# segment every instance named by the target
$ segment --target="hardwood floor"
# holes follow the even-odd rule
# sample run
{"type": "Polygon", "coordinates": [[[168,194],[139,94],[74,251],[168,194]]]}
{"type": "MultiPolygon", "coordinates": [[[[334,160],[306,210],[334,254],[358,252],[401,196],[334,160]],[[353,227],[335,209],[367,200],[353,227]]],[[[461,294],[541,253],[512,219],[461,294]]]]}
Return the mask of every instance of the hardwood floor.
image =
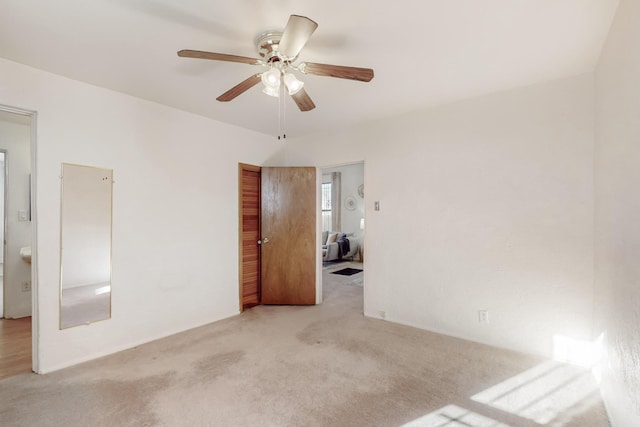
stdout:
{"type": "Polygon", "coordinates": [[[0,379],[31,371],[32,363],[31,342],[31,317],[16,319],[0,319],[0,379]]]}

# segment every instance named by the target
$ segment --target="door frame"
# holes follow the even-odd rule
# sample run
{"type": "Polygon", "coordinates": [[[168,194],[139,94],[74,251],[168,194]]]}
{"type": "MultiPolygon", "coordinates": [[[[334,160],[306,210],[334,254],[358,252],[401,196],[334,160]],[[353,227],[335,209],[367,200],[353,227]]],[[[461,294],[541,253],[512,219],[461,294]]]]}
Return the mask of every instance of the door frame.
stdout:
{"type": "Polygon", "coordinates": [[[8,221],[7,214],[7,193],[8,185],[7,150],[0,147],[0,153],[3,153],[4,157],[4,167],[2,172],[4,176],[3,187],[3,207],[2,212],[3,216],[2,221],[3,232],[2,253],[2,289],[0,290],[2,293],[2,313],[0,318],[3,318],[6,311],[5,280],[6,282],[6,264],[7,242],[8,221]]]}
{"type": "Polygon", "coordinates": [[[37,147],[37,112],[34,110],[29,110],[0,104],[0,111],[26,116],[30,117],[30,171],[31,175],[30,190],[31,238],[32,257],[31,268],[31,281],[32,303],[31,315],[32,317],[32,328],[31,332],[32,342],[32,372],[41,373],[39,369],[39,362],[40,358],[39,349],[39,299],[38,261],[37,240],[37,147]]]}

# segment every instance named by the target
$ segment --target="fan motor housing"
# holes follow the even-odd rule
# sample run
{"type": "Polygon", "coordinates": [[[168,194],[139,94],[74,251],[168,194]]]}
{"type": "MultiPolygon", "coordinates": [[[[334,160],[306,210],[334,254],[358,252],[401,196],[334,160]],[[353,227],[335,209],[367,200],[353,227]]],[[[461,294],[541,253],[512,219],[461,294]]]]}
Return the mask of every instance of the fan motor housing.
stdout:
{"type": "Polygon", "coordinates": [[[279,31],[267,31],[256,37],[256,48],[259,56],[269,63],[278,62],[286,63],[296,58],[284,58],[278,51],[278,47],[283,33],[279,31]]]}

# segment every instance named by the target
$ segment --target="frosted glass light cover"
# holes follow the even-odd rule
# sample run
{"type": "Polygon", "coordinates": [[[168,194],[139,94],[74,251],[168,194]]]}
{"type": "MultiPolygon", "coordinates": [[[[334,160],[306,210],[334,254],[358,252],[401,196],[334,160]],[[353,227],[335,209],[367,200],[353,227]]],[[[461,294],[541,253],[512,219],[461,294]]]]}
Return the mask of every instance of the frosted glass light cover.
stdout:
{"type": "Polygon", "coordinates": [[[276,88],[268,86],[265,86],[262,91],[264,93],[270,96],[277,97],[279,97],[279,90],[276,86],[276,88]]]}
{"type": "Polygon", "coordinates": [[[274,88],[278,88],[280,85],[280,70],[272,68],[268,71],[262,73],[261,78],[263,84],[267,87],[274,88]]]}
{"type": "Polygon", "coordinates": [[[302,89],[305,83],[301,81],[296,78],[293,74],[288,73],[284,75],[283,79],[286,86],[290,95],[294,95],[302,89]]]}

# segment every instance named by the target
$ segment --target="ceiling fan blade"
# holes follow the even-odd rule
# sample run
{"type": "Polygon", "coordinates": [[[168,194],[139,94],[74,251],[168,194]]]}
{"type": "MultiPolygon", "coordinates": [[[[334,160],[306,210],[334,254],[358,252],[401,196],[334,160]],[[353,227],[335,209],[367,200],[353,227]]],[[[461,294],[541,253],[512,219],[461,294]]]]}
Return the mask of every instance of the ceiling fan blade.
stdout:
{"type": "Polygon", "coordinates": [[[254,86],[261,81],[261,76],[259,73],[248,78],[232,88],[215,99],[221,102],[227,102],[232,100],[254,86]]]}
{"type": "Polygon", "coordinates": [[[181,57],[204,59],[217,60],[222,61],[244,63],[254,65],[262,65],[261,61],[257,59],[241,56],[209,52],[204,51],[190,50],[180,50],[177,54],[181,57]]]}
{"type": "Polygon", "coordinates": [[[295,95],[291,95],[301,112],[309,111],[315,108],[315,105],[305,90],[302,87],[295,95]]]}
{"type": "Polygon", "coordinates": [[[356,80],[365,82],[369,82],[374,76],[374,71],[369,68],[364,68],[345,66],[303,62],[297,67],[302,73],[315,75],[335,77],[339,78],[356,80]]]}
{"type": "Polygon", "coordinates": [[[291,15],[281,37],[278,47],[278,52],[291,59],[297,57],[300,52],[318,26],[318,24],[312,20],[306,17],[297,15],[291,15]]]}

